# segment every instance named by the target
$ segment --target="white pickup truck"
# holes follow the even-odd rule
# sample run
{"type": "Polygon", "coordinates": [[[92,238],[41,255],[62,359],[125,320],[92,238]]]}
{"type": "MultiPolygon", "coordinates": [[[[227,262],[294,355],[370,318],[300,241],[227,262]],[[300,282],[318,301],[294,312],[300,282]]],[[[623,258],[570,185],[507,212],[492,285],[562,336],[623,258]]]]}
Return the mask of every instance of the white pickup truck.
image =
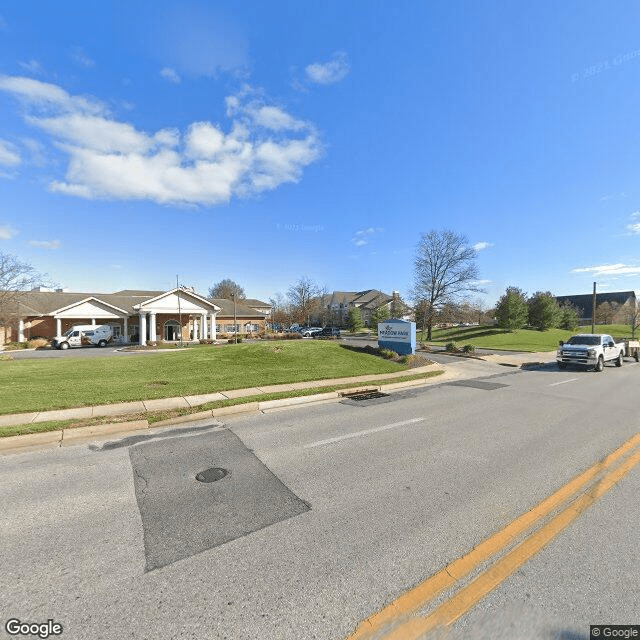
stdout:
{"type": "Polygon", "coordinates": [[[576,365],[588,368],[592,367],[598,372],[603,371],[605,363],[614,362],[616,366],[621,367],[626,351],[626,346],[624,342],[616,343],[610,335],[604,334],[579,334],[573,336],[566,342],[560,341],[559,347],[556,358],[558,368],[564,369],[569,365],[576,365]]]}

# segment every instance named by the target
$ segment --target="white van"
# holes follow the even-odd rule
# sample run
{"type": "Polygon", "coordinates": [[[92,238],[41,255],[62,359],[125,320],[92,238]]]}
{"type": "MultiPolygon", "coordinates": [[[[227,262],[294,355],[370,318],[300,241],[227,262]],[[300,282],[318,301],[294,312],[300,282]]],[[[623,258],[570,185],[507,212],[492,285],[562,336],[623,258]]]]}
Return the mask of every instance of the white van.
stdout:
{"type": "Polygon", "coordinates": [[[54,348],[61,349],[68,349],[69,347],[92,346],[104,347],[113,340],[113,328],[109,325],[75,325],[61,336],[56,338],[53,343],[54,348]]]}

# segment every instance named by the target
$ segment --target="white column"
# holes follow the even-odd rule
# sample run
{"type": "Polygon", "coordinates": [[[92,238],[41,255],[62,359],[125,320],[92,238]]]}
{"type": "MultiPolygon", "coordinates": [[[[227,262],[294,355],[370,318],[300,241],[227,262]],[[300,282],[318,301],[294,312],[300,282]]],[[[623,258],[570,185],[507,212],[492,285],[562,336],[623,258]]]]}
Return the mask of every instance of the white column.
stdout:
{"type": "Polygon", "coordinates": [[[211,331],[210,335],[212,340],[216,340],[216,313],[214,312],[210,314],[211,326],[211,331]]]}
{"type": "Polygon", "coordinates": [[[18,342],[23,342],[25,341],[24,330],[25,328],[23,319],[19,319],[18,326],[18,342]]]}
{"type": "Polygon", "coordinates": [[[206,340],[208,337],[207,317],[206,313],[203,313],[201,317],[202,335],[202,339],[206,340]]]}
{"type": "Polygon", "coordinates": [[[152,342],[156,340],[156,312],[151,312],[149,315],[150,320],[149,327],[149,338],[152,342]]]}
{"type": "Polygon", "coordinates": [[[124,320],[124,333],[123,337],[125,342],[128,342],[128,317],[125,317],[124,320]]]}
{"type": "Polygon", "coordinates": [[[140,310],[139,315],[139,345],[146,345],[146,314],[140,310]]]}
{"type": "Polygon", "coordinates": [[[60,318],[56,318],[56,337],[60,338],[61,336],[61,320],[60,318]]]}
{"type": "Polygon", "coordinates": [[[94,327],[96,324],[96,319],[94,318],[91,319],[91,323],[94,327]]]}

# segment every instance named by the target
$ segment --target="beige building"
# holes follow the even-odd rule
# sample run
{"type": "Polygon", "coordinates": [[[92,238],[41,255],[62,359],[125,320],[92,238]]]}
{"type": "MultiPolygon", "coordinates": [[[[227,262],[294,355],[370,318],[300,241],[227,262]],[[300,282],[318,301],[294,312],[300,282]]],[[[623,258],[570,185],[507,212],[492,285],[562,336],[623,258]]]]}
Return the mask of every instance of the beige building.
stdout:
{"type": "Polygon", "coordinates": [[[401,317],[405,314],[406,306],[402,301],[398,292],[394,291],[392,295],[373,289],[357,292],[350,292],[336,291],[321,298],[319,304],[319,309],[316,313],[311,315],[311,323],[324,326],[329,325],[345,327],[349,324],[349,314],[352,309],[356,308],[360,309],[365,326],[371,326],[374,313],[382,307],[387,307],[390,317],[401,317]]]}

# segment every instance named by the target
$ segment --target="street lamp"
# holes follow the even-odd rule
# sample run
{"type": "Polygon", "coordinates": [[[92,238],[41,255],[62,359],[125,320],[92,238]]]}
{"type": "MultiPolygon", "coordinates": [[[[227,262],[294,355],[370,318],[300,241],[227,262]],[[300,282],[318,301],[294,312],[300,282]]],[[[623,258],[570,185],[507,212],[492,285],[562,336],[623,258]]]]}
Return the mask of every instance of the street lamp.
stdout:
{"type": "Polygon", "coordinates": [[[234,304],[234,343],[237,344],[237,327],[236,306],[236,293],[232,293],[232,296],[234,304]]]}

